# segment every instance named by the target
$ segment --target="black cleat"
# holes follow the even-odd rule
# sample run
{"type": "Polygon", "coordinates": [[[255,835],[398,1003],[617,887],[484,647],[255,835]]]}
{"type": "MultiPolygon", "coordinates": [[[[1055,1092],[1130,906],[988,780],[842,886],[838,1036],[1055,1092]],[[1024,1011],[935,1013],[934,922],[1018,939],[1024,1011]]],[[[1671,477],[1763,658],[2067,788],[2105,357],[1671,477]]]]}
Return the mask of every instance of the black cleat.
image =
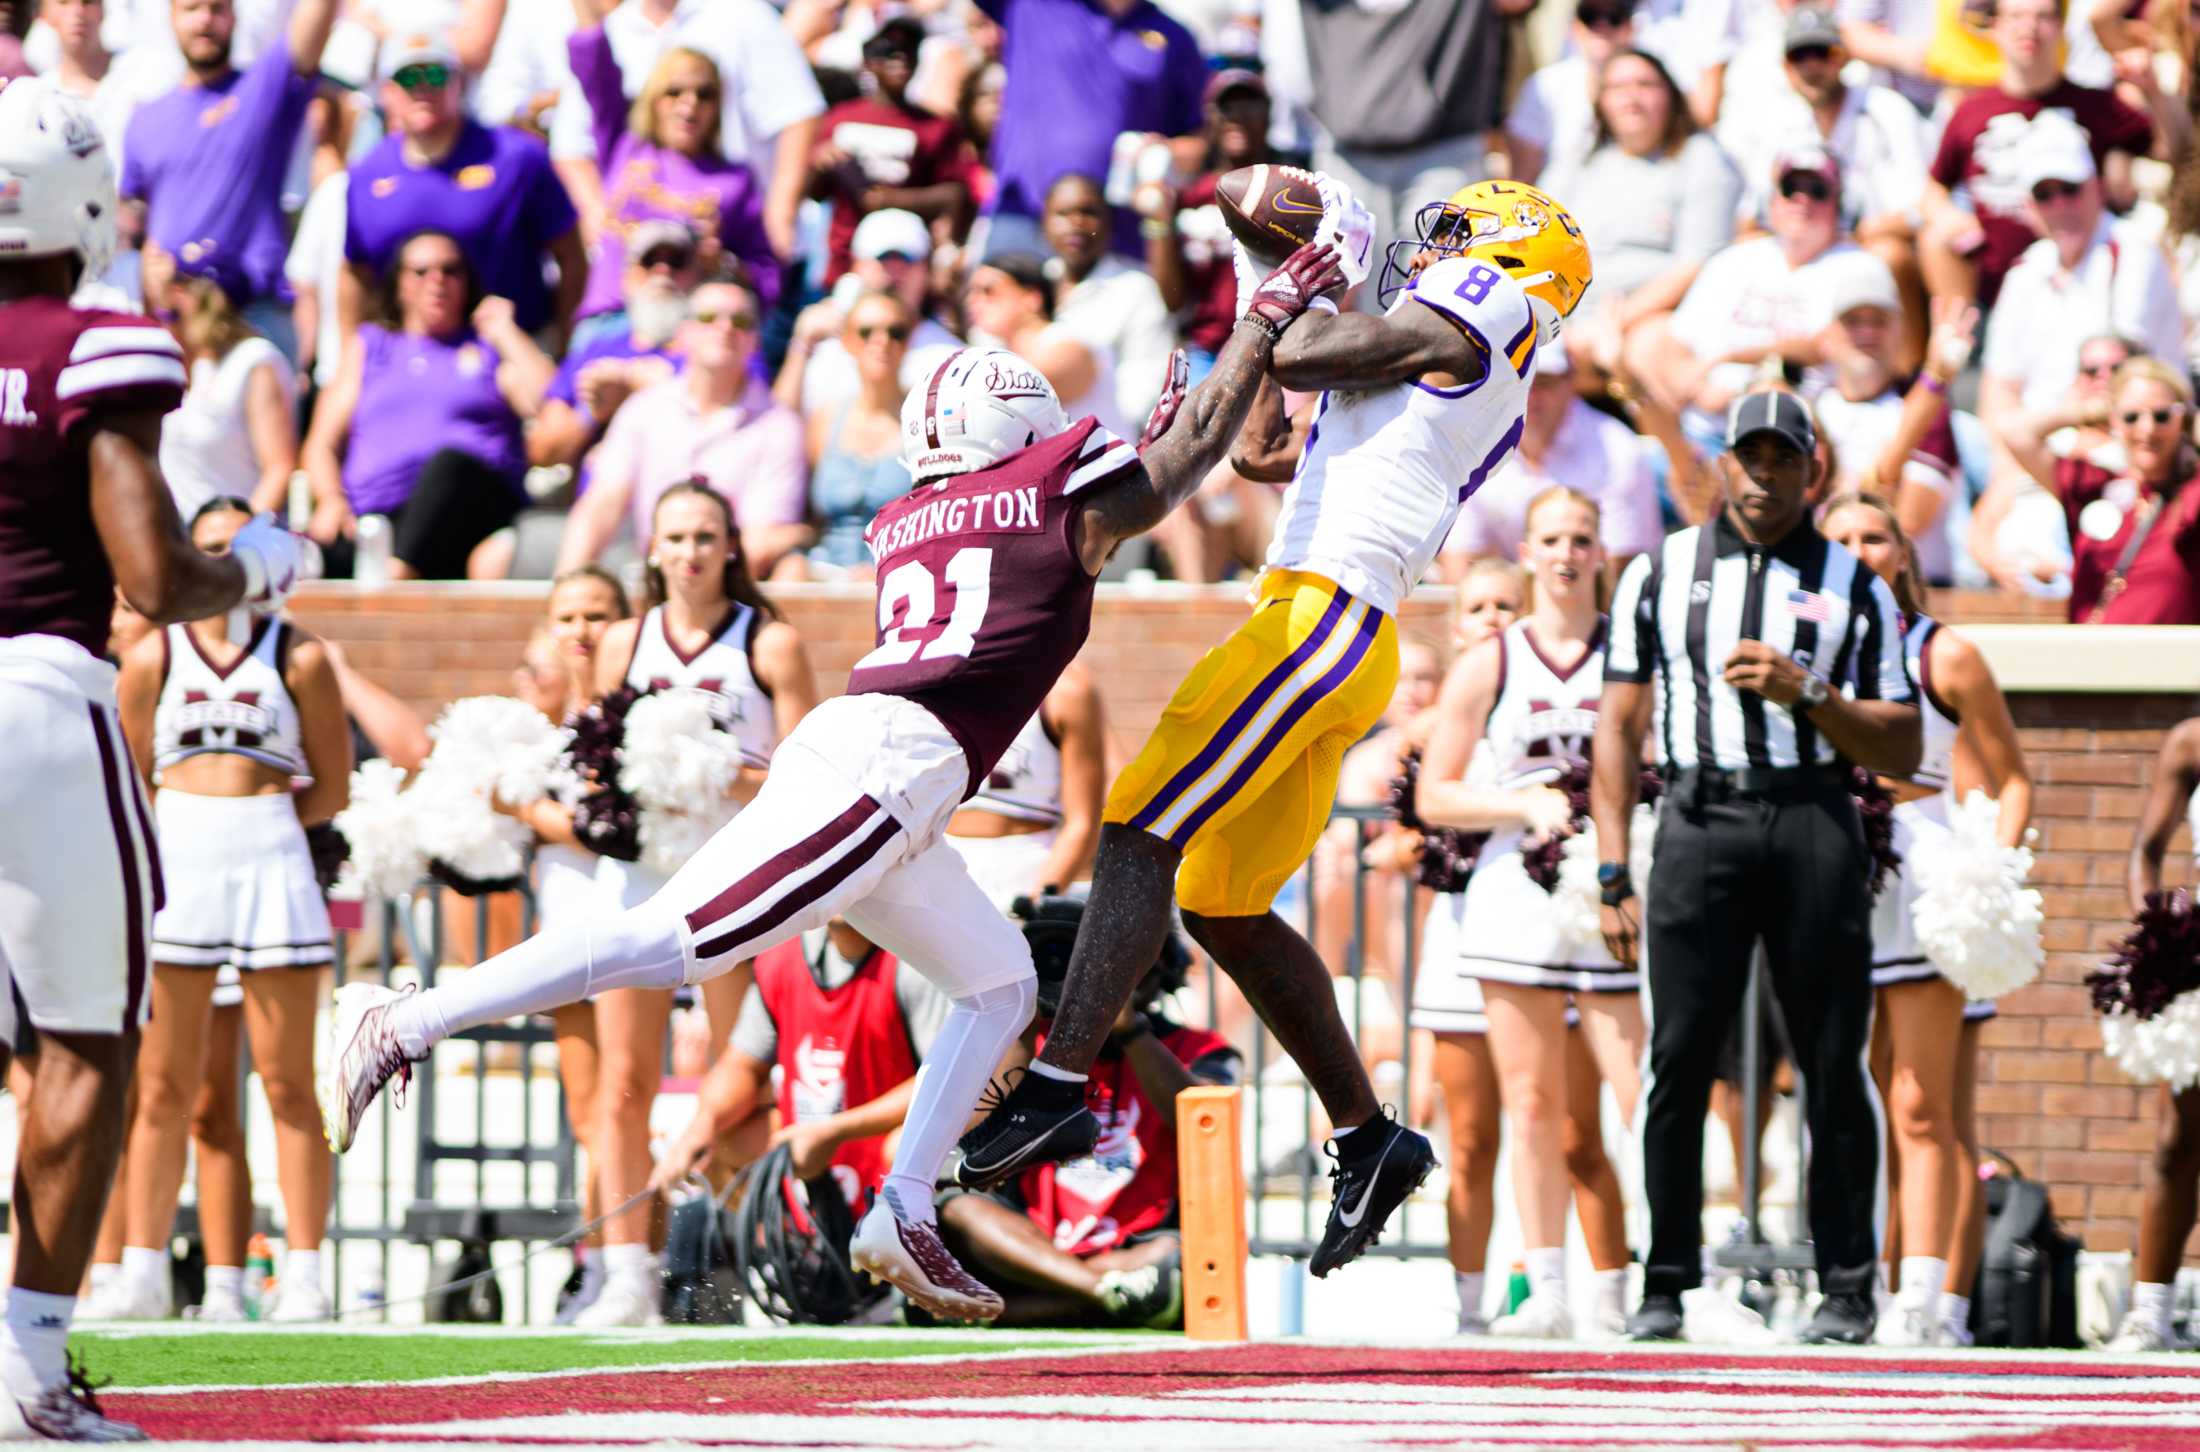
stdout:
{"type": "Polygon", "coordinates": [[[1356,1258],[1377,1241],[1390,1216],[1438,1164],[1430,1142],[1420,1134],[1397,1123],[1386,1115],[1361,1126],[1347,1142],[1356,1152],[1349,1156],[1339,1153],[1335,1139],[1328,1148],[1337,1161],[1332,1171],[1332,1207],[1323,1237],[1310,1262],[1310,1272],[1318,1279],[1356,1258]],[[1380,1137],[1369,1144],[1359,1138],[1380,1131],[1380,1137]]]}
{"type": "Polygon", "coordinates": [[[1097,1142],[1100,1124],[1085,1104],[1085,1083],[1056,1080],[1035,1072],[1011,1070],[1019,1076],[1005,1095],[996,1085],[988,1088],[987,1117],[961,1137],[954,1182],[968,1190],[989,1190],[1038,1165],[1074,1160],[1091,1153],[1097,1142]]]}
{"type": "Polygon", "coordinates": [[[1876,1306],[1869,1295],[1838,1291],[1824,1296],[1811,1320],[1799,1338],[1803,1345],[1861,1345],[1871,1342],[1876,1324],[1876,1306]]]}
{"type": "Polygon", "coordinates": [[[1626,1335],[1630,1340],[1647,1342],[1654,1341],[1674,1341],[1682,1339],[1684,1322],[1682,1302],[1677,1294],[1646,1293],[1637,1309],[1626,1321],[1626,1335]]]}

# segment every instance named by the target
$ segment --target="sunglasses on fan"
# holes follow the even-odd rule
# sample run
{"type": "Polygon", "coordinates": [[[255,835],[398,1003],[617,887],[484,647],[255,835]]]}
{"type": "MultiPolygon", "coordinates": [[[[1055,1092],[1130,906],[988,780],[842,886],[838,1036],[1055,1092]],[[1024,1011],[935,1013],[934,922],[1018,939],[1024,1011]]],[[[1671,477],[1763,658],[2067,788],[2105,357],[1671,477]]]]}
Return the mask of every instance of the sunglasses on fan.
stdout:
{"type": "Polygon", "coordinates": [[[391,80],[399,89],[408,93],[424,90],[439,90],[451,84],[452,72],[449,67],[440,63],[419,63],[402,67],[392,74],[391,80]]]}

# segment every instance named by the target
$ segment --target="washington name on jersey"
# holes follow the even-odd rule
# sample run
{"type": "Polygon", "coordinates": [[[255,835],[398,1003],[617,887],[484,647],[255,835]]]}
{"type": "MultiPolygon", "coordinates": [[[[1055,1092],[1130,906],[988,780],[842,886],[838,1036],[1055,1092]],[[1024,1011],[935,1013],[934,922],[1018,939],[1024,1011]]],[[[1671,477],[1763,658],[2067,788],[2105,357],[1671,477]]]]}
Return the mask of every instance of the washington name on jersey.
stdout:
{"type": "Polygon", "coordinates": [[[1518,446],[1536,346],[1536,323],[1525,291],[1496,268],[1469,259],[1447,256],[1423,269],[1389,311],[1424,305],[1442,314],[1475,341],[1487,360],[1480,380],[1444,390],[1416,380],[1362,390],[1330,389],[1322,394],[1293,480],[1286,493],[1266,561],[1269,566],[1315,572],[1390,614],[1423,577],[1456,520],[1461,503],[1491,477],[1518,446]]]}
{"type": "Polygon", "coordinates": [[[1095,579],[1080,559],[1077,522],[1088,492],[1135,478],[1142,468],[1133,447],[1088,418],[985,469],[923,485],[879,511],[865,533],[878,571],[876,646],[853,668],[849,694],[896,694],[929,710],[964,750],[975,795],[1088,636],[1095,579]]]}

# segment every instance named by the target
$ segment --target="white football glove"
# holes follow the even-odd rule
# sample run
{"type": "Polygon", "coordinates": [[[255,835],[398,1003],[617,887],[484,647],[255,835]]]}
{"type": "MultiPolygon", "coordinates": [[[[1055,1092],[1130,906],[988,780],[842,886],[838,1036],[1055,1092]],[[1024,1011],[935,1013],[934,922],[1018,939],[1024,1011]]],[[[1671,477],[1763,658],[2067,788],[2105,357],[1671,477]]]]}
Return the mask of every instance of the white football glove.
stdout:
{"type": "Polygon", "coordinates": [[[237,559],[247,579],[244,603],[261,613],[269,613],[279,608],[306,572],[306,541],[286,529],[271,512],[255,515],[235,535],[230,544],[230,554],[237,559]]]}
{"type": "Polygon", "coordinates": [[[1236,284],[1235,321],[1242,321],[1247,314],[1252,296],[1273,270],[1272,266],[1264,264],[1253,258],[1243,243],[1233,237],[1231,245],[1236,284]]]}
{"type": "Polygon", "coordinates": [[[1372,268],[1375,222],[1369,210],[1355,198],[1344,184],[1324,173],[1315,173],[1317,189],[1324,200],[1324,218],[1313,240],[1328,243],[1336,249],[1345,275],[1347,291],[1364,283],[1372,268]]]}

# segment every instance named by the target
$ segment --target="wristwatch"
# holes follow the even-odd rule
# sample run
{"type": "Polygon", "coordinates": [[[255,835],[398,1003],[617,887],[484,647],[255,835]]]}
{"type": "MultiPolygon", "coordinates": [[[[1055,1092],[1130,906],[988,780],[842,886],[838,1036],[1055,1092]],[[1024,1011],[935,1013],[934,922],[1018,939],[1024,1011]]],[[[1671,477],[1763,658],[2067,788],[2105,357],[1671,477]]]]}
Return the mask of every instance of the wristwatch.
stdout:
{"type": "Polygon", "coordinates": [[[1812,711],[1822,706],[1830,699],[1831,687],[1824,678],[1813,675],[1807,675],[1800,690],[1798,704],[1803,711],[1812,711]]]}
{"type": "Polygon", "coordinates": [[[1634,892],[1629,865],[1623,862],[1610,861],[1599,864],[1596,874],[1602,905],[1615,907],[1633,896],[1634,892]]]}

